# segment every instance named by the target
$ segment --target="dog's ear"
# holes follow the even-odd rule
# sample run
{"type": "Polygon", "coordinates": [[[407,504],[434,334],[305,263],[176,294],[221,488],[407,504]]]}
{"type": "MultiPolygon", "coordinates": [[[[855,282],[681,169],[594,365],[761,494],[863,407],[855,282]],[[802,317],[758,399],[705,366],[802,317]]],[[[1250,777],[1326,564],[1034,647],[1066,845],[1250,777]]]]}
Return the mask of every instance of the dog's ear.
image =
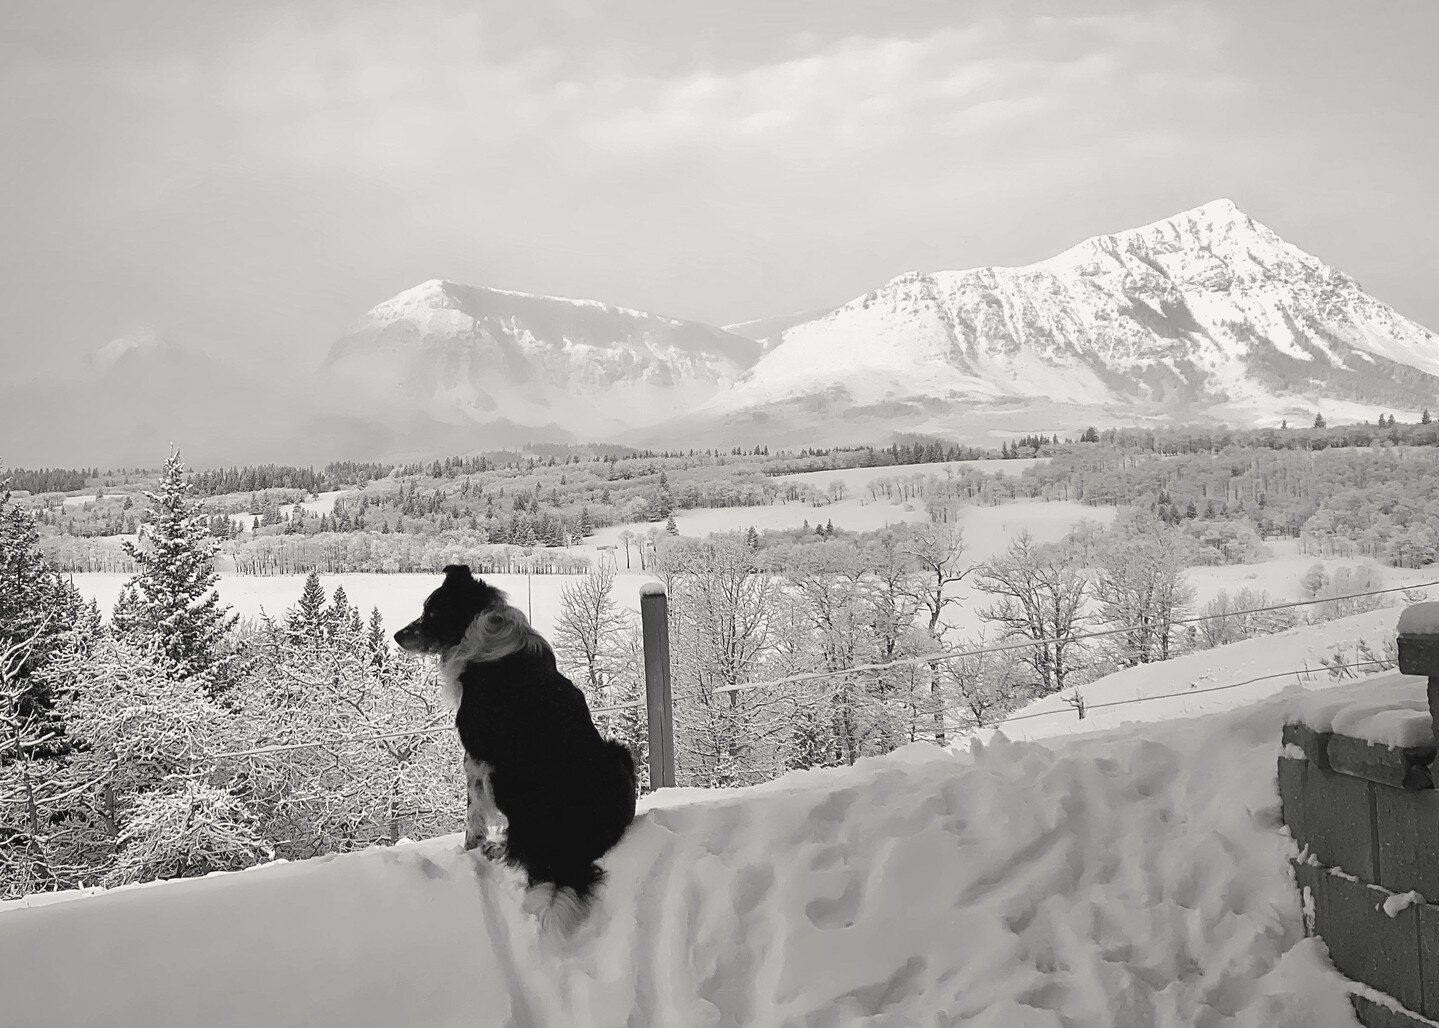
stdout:
{"type": "Polygon", "coordinates": [[[473,576],[469,565],[450,565],[443,568],[446,582],[460,582],[473,580],[473,576]]]}

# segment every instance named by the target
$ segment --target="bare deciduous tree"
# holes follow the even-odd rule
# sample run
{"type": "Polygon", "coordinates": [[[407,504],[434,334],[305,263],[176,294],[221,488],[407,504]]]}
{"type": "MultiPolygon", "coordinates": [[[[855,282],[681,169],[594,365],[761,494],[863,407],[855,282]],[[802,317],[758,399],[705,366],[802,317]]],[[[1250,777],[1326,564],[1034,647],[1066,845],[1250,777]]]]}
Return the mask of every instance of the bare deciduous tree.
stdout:
{"type": "Polygon", "coordinates": [[[1089,591],[1085,575],[1072,557],[1056,548],[1039,546],[1027,530],[1020,533],[1003,555],[986,565],[977,576],[977,588],[995,599],[993,603],[979,612],[982,618],[1001,627],[1001,639],[1030,639],[1034,646],[1020,651],[1036,676],[1039,696],[1062,691],[1070,674],[1076,669],[1078,655],[1083,654],[1083,644],[1074,638],[1091,621],[1085,609],[1089,591]]]}

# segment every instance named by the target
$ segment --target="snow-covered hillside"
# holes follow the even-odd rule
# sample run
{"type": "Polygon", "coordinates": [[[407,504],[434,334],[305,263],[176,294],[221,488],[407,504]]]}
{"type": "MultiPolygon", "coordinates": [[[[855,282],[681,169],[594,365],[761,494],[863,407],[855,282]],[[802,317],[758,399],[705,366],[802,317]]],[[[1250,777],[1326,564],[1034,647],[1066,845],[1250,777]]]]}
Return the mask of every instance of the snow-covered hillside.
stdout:
{"type": "Polygon", "coordinates": [[[1289,696],[1218,716],[1042,743],[996,740],[956,754],[919,745],[845,769],[799,773],[745,791],[666,791],[643,801],[638,821],[608,861],[610,880],[594,918],[569,943],[540,938],[513,879],[458,852],[456,838],[55,902],[0,909],[0,993],[15,1024],[99,1024],[153,1028],[268,1024],[320,1026],[812,1026],[969,1024],[991,1028],[1237,1025],[1255,1028],[1348,1028],[1356,1023],[1320,943],[1304,938],[1299,897],[1285,864],[1296,848],[1280,827],[1275,779],[1280,727],[1289,696]]]}
{"type": "Polygon", "coordinates": [[[788,424],[884,422],[898,427],[953,431],[979,416],[994,420],[1019,408],[1035,427],[1065,416],[1073,423],[1209,418],[1247,426],[1323,412],[1332,420],[1372,418],[1377,407],[1416,412],[1439,394],[1439,338],[1368,294],[1352,279],[1284,240],[1226,200],[1218,200],[1143,227],[1087,240],[1057,256],[1029,266],[905,274],[823,316],[786,327],[780,340],[730,389],[674,428],[680,432],[707,423],[742,429],[756,419],[775,436],[788,424]]]}
{"type": "MultiPolygon", "coordinates": [[[[1367,644],[1375,655],[1383,654],[1385,642],[1394,638],[1397,610],[1390,607],[1259,637],[1189,654],[1166,662],[1124,669],[1077,688],[1087,706],[1084,720],[1079,720],[1075,707],[1058,695],[1042,698],[1015,712],[999,729],[1010,739],[1035,739],[1167,721],[1233,709],[1299,686],[1317,690],[1336,684],[1321,661],[1338,653],[1345,658],[1341,663],[1360,663],[1359,644],[1367,644]]],[[[1367,679],[1382,669],[1377,667],[1353,668],[1352,675],[1367,679]]],[[[1417,695],[1424,696],[1423,680],[1414,679],[1417,695]]]]}
{"type": "Polygon", "coordinates": [[[754,341],[716,328],[601,303],[482,288],[436,279],[407,290],[371,309],[351,333],[334,344],[321,372],[326,388],[348,397],[361,396],[376,404],[377,416],[395,417],[416,412],[441,420],[494,421],[548,428],[583,438],[600,439],[625,428],[652,423],[690,409],[726,386],[755,361],[760,349],[754,341]]]}

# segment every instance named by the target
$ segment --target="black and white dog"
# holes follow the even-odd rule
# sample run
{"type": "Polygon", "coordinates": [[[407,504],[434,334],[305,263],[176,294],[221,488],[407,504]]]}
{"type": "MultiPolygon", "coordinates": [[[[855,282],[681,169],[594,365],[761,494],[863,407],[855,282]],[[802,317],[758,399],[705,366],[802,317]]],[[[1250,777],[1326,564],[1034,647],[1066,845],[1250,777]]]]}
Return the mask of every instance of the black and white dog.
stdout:
{"type": "Polygon", "coordinates": [[[474,576],[467,565],[447,566],[444,581],[425,601],[421,617],[395,634],[396,644],[408,651],[438,655],[448,697],[457,709],[456,724],[465,753],[467,788],[466,846],[525,871],[532,894],[542,903],[541,920],[568,932],[582,919],[605,873],[595,862],[618,842],[635,814],[637,782],[634,760],[628,748],[597,733],[582,691],[558,671],[552,648],[529,624],[522,611],[508,604],[504,593],[474,576]]]}

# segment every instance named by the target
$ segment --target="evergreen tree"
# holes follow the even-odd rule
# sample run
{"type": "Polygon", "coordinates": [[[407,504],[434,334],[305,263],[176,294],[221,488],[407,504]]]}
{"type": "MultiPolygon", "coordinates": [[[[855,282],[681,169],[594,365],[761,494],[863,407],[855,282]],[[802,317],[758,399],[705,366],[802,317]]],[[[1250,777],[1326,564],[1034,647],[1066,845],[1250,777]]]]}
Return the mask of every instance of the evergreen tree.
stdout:
{"type": "Polygon", "coordinates": [[[349,603],[343,585],[337,585],[331,600],[331,605],[326,616],[330,633],[337,638],[348,634],[354,634],[354,630],[358,623],[358,613],[349,603]]]}
{"type": "Polygon", "coordinates": [[[330,618],[326,608],[326,594],[317,572],[312,571],[307,575],[298,604],[287,611],[286,624],[292,636],[318,641],[326,635],[330,624],[330,618]]]}
{"type": "Polygon", "coordinates": [[[180,678],[202,678],[210,689],[221,688],[223,675],[230,659],[221,652],[223,639],[236,620],[219,602],[214,559],[218,543],[209,533],[206,515],[186,478],[178,450],[167,457],[158,490],[144,494],[150,502],[141,521],[139,543],[126,542],[123,549],[138,567],[128,584],[133,591],[133,607],[126,613],[126,629],[153,640],[174,665],[180,678]]]}
{"type": "Polygon", "coordinates": [[[672,536],[676,536],[679,534],[676,521],[672,513],[668,517],[665,528],[666,532],[672,536]]]}
{"type": "Polygon", "coordinates": [[[1420,423],[1426,425],[1432,423],[1432,418],[1429,410],[1425,408],[1421,415],[1420,423]]]}
{"type": "MultiPolygon", "coordinates": [[[[14,503],[0,482],[0,658],[0,727],[25,728],[25,733],[40,741],[28,750],[31,757],[55,756],[67,750],[61,720],[54,714],[57,686],[44,674],[48,664],[57,655],[82,646],[98,632],[98,622],[73,586],[56,572],[39,551],[36,521],[29,510],[14,503]]],[[[0,737],[0,765],[7,761],[6,739],[0,737]]]]}
{"type": "Polygon", "coordinates": [[[377,605],[373,609],[368,622],[367,647],[370,657],[371,664],[375,666],[383,666],[386,662],[389,652],[388,638],[384,629],[382,615],[377,605]]]}
{"type": "Polygon", "coordinates": [[[745,538],[746,546],[752,551],[758,551],[760,548],[760,540],[757,532],[754,526],[750,526],[747,531],[745,538]]]}
{"type": "Polygon", "coordinates": [[[1321,412],[1316,415],[1313,428],[1322,429],[1327,427],[1327,424],[1321,412]]]}

